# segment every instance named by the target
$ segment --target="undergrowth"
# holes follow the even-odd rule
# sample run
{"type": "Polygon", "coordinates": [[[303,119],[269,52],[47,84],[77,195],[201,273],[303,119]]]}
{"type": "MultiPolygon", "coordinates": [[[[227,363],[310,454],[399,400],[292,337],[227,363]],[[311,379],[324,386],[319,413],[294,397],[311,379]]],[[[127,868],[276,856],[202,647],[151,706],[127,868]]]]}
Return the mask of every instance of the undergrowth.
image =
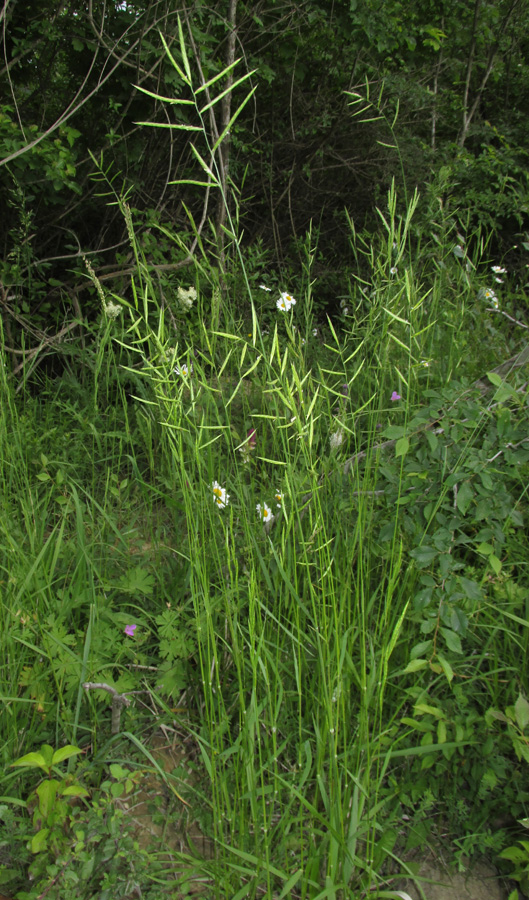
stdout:
{"type": "Polygon", "coordinates": [[[414,849],[445,835],[460,863],[474,853],[497,855],[528,808],[526,720],[519,720],[516,746],[499,713],[528,694],[529,603],[526,522],[529,469],[527,401],[518,328],[508,317],[508,286],[492,291],[484,242],[470,240],[472,258],[449,221],[437,222],[435,235],[418,237],[412,222],[418,195],[402,213],[391,189],[377,242],[370,245],[350,225],[352,253],[341,306],[325,314],[311,273],[317,247],[307,235],[303,274],[297,284],[283,284],[277,273],[248,271],[230,221],[223,253],[233,266],[224,271],[205,244],[173,297],[158,295],[125,197],[113,195],[127,221],[136,268],[129,295],[108,294],[92,275],[101,299],[101,320],[86,327],[76,362],[62,376],[16,393],[5,356],[0,371],[1,512],[0,521],[2,756],[0,882],[19,898],[123,897],[137,884],[145,897],[296,898],[396,897],[403,876],[415,875],[414,849]],[[212,851],[202,856],[189,839],[179,854],[143,848],[114,802],[158,768],[148,743],[159,729],[183,747],[192,774],[158,772],[173,796],[175,820],[198,824],[212,851]],[[44,747],[75,747],[54,793],[26,769],[33,765],[53,775],[44,747]]]}

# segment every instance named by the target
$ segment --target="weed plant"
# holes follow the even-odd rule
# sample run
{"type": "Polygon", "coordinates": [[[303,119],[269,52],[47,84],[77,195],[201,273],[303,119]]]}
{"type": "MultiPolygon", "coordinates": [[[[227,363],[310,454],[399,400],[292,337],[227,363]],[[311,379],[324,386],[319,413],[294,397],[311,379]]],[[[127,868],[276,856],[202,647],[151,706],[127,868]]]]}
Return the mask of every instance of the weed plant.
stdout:
{"type": "MultiPolygon", "coordinates": [[[[147,740],[160,725],[185,742],[194,779],[166,776],[214,848],[205,859],[192,846],[172,859],[177,884],[157,870],[147,896],[184,896],[192,890],[217,899],[398,897],[398,877],[413,873],[412,851],[443,832],[456,842],[454,851],[496,853],[514,821],[528,815],[527,767],[488,710],[510,708],[527,691],[529,600],[525,522],[529,476],[526,388],[518,361],[494,374],[495,364],[519,351],[519,334],[493,305],[478,272],[480,244],[472,260],[446,220],[437,224],[435,236],[418,238],[412,227],[418,196],[401,212],[393,188],[381,216],[380,240],[370,246],[349,224],[356,275],[343,284],[347,299],[335,316],[322,316],[312,272],[316,248],[309,234],[300,284],[281,284],[274,273],[247,271],[231,218],[227,218],[236,278],[215,265],[214,248],[205,246],[177,296],[160,298],[125,198],[117,193],[137,265],[129,297],[106,294],[93,276],[102,301],[101,323],[94,326],[81,379],[44,384],[39,400],[15,395],[6,360],[0,370],[2,657],[0,675],[3,776],[1,805],[4,882],[17,878],[21,897],[37,897],[13,865],[19,844],[29,839],[25,804],[35,784],[10,763],[45,744],[81,746],[89,764],[76,773],[87,790],[88,819],[111,761],[152,768],[147,740]],[[121,714],[121,735],[111,735],[109,692],[82,686],[102,682],[133,701],[121,714]]],[[[38,889],[65,898],[72,885],[56,867],[38,889]]],[[[173,61],[191,89],[189,66],[173,61]]]]}

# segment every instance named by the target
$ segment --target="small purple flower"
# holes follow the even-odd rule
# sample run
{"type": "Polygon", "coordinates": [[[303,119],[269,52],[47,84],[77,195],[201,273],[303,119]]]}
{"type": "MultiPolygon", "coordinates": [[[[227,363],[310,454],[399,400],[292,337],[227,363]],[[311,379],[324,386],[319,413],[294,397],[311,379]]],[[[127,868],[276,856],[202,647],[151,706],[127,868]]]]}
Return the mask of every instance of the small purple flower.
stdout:
{"type": "Polygon", "coordinates": [[[400,395],[395,391],[394,390],[391,396],[391,401],[393,401],[394,402],[402,399],[401,395],[400,395]]]}
{"type": "Polygon", "coordinates": [[[124,630],[125,634],[130,637],[133,637],[137,626],[136,624],[130,624],[132,625],[127,625],[124,630]]]}

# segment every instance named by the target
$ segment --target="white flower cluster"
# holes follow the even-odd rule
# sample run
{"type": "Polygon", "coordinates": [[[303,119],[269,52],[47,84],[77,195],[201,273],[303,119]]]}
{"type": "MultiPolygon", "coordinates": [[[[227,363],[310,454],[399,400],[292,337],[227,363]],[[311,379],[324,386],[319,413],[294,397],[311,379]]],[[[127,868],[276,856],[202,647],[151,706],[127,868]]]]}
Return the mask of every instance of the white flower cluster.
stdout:
{"type": "Polygon", "coordinates": [[[495,281],[498,283],[503,283],[503,279],[499,277],[499,275],[506,274],[506,268],[499,266],[496,265],[491,267],[492,270],[495,275],[495,281]]]}
{"type": "Polygon", "coordinates": [[[192,307],[193,303],[197,298],[197,293],[195,288],[192,286],[186,290],[178,286],[177,292],[177,296],[179,304],[182,310],[186,312],[192,307]]]}
{"type": "Polygon", "coordinates": [[[492,306],[495,310],[499,309],[499,302],[497,297],[494,291],[490,288],[482,288],[478,295],[479,299],[484,300],[492,306]]]}
{"type": "Polygon", "coordinates": [[[296,304],[296,300],[292,295],[287,292],[282,292],[279,299],[276,301],[276,305],[279,310],[287,312],[290,311],[291,307],[296,304]]]}
{"type": "Polygon", "coordinates": [[[335,432],[331,434],[329,439],[331,451],[335,451],[340,447],[343,442],[344,438],[344,433],[343,429],[339,428],[335,432]]]}
{"type": "Polygon", "coordinates": [[[228,504],[230,497],[227,493],[225,489],[221,487],[217,481],[212,482],[213,497],[214,501],[217,506],[221,509],[225,508],[228,504]]]}
{"type": "Polygon", "coordinates": [[[108,301],[105,305],[104,309],[106,314],[109,318],[114,320],[120,315],[122,311],[122,307],[118,304],[113,303],[112,301],[108,301]]]}

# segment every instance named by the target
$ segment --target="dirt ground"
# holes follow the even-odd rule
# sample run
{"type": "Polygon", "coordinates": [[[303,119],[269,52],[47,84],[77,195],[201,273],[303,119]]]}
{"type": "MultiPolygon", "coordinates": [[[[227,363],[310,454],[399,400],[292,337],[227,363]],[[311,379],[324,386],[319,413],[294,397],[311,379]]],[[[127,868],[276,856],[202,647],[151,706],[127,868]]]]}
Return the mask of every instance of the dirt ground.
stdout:
{"type": "MultiPolygon", "coordinates": [[[[443,867],[440,861],[433,860],[422,863],[420,870],[422,895],[411,879],[399,885],[399,889],[403,894],[403,900],[407,894],[410,900],[441,900],[507,900],[510,889],[506,880],[499,876],[497,870],[485,863],[479,863],[472,867],[471,872],[463,873],[454,873],[443,867]]],[[[520,892],[518,900],[524,900],[520,892]]]]}

